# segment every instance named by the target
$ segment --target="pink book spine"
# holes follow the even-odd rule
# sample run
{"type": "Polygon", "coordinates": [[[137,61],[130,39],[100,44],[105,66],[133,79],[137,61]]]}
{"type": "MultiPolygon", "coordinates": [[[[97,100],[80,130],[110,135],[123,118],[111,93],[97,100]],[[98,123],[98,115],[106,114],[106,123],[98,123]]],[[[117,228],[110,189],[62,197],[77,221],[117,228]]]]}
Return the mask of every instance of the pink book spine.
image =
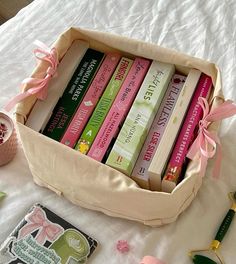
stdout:
{"type": "Polygon", "coordinates": [[[114,102],[100,130],[96,137],[94,142],[91,147],[90,151],[89,151],[87,155],[98,161],[102,161],[105,154],[113,137],[115,136],[120,125],[126,116],[138,91],[147,72],[151,62],[149,60],[141,58],[136,58],[114,102]]]}
{"type": "Polygon", "coordinates": [[[82,132],[97,103],[102,94],[116,67],[119,61],[121,56],[116,53],[109,53],[105,58],[98,71],[87,92],[84,98],[76,112],[74,116],[60,142],[72,148],[73,148],[82,132]]]}
{"type": "Polygon", "coordinates": [[[189,148],[193,139],[194,132],[198,124],[202,117],[203,112],[201,107],[198,102],[198,98],[201,97],[207,98],[210,92],[212,86],[212,82],[211,77],[204,74],[202,74],[190,104],[190,106],[183,124],[178,137],[170,159],[164,176],[163,180],[172,182],[176,184],[180,176],[181,170],[183,165],[189,148]]]}

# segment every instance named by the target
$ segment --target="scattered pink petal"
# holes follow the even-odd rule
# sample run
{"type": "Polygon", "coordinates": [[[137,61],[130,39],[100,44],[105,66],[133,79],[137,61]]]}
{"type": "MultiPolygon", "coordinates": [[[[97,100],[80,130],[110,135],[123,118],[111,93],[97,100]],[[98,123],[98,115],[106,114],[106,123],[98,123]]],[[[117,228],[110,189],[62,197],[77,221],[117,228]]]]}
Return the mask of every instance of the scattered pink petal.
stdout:
{"type": "Polygon", "coordinates": [[[125,240],[119,240],[117,243],[116,247],[118,251],[122,253],[123,255],[123,253],[127,253],[128,252],[130,248],[128,242],[125,240]]]}

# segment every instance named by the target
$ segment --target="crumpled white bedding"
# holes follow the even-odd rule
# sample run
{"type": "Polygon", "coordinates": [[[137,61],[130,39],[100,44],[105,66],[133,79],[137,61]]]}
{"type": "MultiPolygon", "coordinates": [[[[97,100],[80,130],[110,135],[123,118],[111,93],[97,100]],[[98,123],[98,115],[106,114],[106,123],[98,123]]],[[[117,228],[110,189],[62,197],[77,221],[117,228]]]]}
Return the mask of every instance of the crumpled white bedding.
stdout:
{"type": "MultiPolygon", "coordinates": [[[[38,39],[50,45],[54,42],[58,35],[71,26],[77,26],[111,32],[155,43],[181,51],[217,63],[222,71],[223,89],[226,98],[236,100],[236,27],[236,4],[235,0],[221,1],[214,0],[210,1],[167,0],[163,1],[119,0],[98,0],[90,1],[36,0],[22,10],[13,18],[0,27],[0,107],[4,106],[6,102],[18,92],[20,81],[29,76],[35,65],[35,61],[32,51],[34,47],[33,40],[38,39]]],[[[187,264],[192,263],[187,253],[191,249],[206,247],[210,244],[220,223],[230,206],[226,193],[236,190],[236,117],[222,121],[220,133],[223,150],[222,169],[218,180],[211,178],[211,171],[214,161],[210,161],[202,186],[196,198],[191,205],[178,219],[175,223],[158,228],[150,228],[137,223],[121,219],[112,218],[102,214],[78,207],[48,190],[34,184],[22,149],[19,145],[18,153],[12,162],[0,168],[0,191],[6,192],[8,196],[0,205],[0,243],[5,239],[33,203],[38,202],[48,207],[99,241],[100,246],[91,259],[90,263],[129,264],[139,263],[143,256],[152,255],[161,259],[169,264],[187,264]],[[131,248],[129,252],[123,255],[115,249],[116,242],[121,239],[127,240],[131,248]]],[[[235,246],[236,242],[236,218],[232,224],[222,244],[221,252],[227,264],[234,264],[236,256],[235,246]]]]}

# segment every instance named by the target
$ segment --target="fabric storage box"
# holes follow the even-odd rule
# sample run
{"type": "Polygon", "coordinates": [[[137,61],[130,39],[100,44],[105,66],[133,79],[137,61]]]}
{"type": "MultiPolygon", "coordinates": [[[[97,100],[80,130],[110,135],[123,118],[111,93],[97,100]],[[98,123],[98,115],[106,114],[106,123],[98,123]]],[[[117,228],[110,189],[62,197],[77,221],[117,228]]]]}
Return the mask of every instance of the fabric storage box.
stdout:
{"type": "MultiPolygon", "coordinates": [[[[92,159],[25,126],[24,124],[33,106],[37,99],[35,96],[30,96],[17,104],[16,111],[16,116],[17,126],[27,160],[35,182],[40,185],[48,188],[60,195],[62,195],[72,202],[86,208],[100,211],[108,215],[137,221],[152,226],[158,226],[175,221],[180,213],[187,208],[196,195],[202,183],[202,179],[199,175],[200,165],[199,159],[190,162],[187,169],[185,178],[175,189],[172,193],[155,192],[139,188],[133,180],[122,173],[92,159]]],[[[177,70],[183,73],[187,74],[190,68],[194,68],[198,69],[211,77],[214,85],[214,90],[211,96],[211,107],[215,108],[224,101],[221,89],[221,79],[219,70],[215,64],[168,49],[152,44],[111,34],[77,28],[70,28],[58,38],[54,45],[58,51],[59,59],[63,57],[73,40],[80,39],[88,41],[91,48],[104,52],[113,51],[118,51],[127,56],[139,56],[168,63],[175,64],[177,70]]],[[[44,61],[37,66],[31,77],[40,78],[44,76],[48,66],[44,61]]],[[[215,131],[218,129],[220,123],[216,122],[211,124],[209,129],[215,131]]],[[[24,90],[30,89],[29,85],[25,85],[24,90]]]]}

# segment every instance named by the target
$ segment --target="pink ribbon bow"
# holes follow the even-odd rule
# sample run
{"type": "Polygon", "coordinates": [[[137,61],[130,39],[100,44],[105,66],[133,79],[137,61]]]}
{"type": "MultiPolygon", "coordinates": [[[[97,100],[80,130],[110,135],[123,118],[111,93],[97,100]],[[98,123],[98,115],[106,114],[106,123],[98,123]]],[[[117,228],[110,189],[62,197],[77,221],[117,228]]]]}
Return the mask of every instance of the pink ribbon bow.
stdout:
{"type": "Polygon", "coordinates": [[[20,239],[33,232],[34,231],[39,230],[35,239],[38,243],[42,245],[44,244],[47,239],[51,242],[52,242],[64,231],[62,227],[57,224],[50,222],[47,218],[44,211],[40,208],[36,207],[32,213],[26,218],[27,222],[27,224],[22,227],[19,232],[18,238],[20,239]]]}
{"type": "Polygon", "coordinates": [[[47,70],[44,78],[27,78],[22,81],[21,85],[21,89],[24,84],[29,84],[33,87],[26,91],[19,94],[9,101],[5,108],[6,111],[10,111],[17,103],[29,96],[35,94],[38,99],[43,100],[47,97],[47,91],[49,82],[52,77],[55,73],[57,68],[58,63],[58,57],[56,49],[54,47],[51,49],[41,42],[37,40],[37,41],[33,42],[40,48],[37,48],[33,51],[37,59],[43,61],[47,61],[50,65],[47,70]],[[38,55],[38,54],[42,54],[46,56],[40,57],[38,55]]]}
{"type": "Polygon", "coordinates": [[[200,175],[203,176],[205,172],[208,158],[211,158],[217,153],[216,160],[213,171],[213,176],[217,178],[219,177],[221,163],[222,155],[221,146],[219,138],[216,133],[208,131],[207,129],[211,122],[218,121],[228,117],[230,117],[236,114],[236,105],[232,101],[228,100],[223,103],[213,110],[209,110],[209,106],[207,100],[204,98],[200,97],[198,101],[203,110],[203,117],[201,121],[200,119],[199,125],[199,129],[198,134],[195,140],[191,146],[188,152],[187,157],[193,160],[196,154],[199,153],[200,157],[200,175]],[[219,148],[217,152],[217,144],[219,148]]]}

